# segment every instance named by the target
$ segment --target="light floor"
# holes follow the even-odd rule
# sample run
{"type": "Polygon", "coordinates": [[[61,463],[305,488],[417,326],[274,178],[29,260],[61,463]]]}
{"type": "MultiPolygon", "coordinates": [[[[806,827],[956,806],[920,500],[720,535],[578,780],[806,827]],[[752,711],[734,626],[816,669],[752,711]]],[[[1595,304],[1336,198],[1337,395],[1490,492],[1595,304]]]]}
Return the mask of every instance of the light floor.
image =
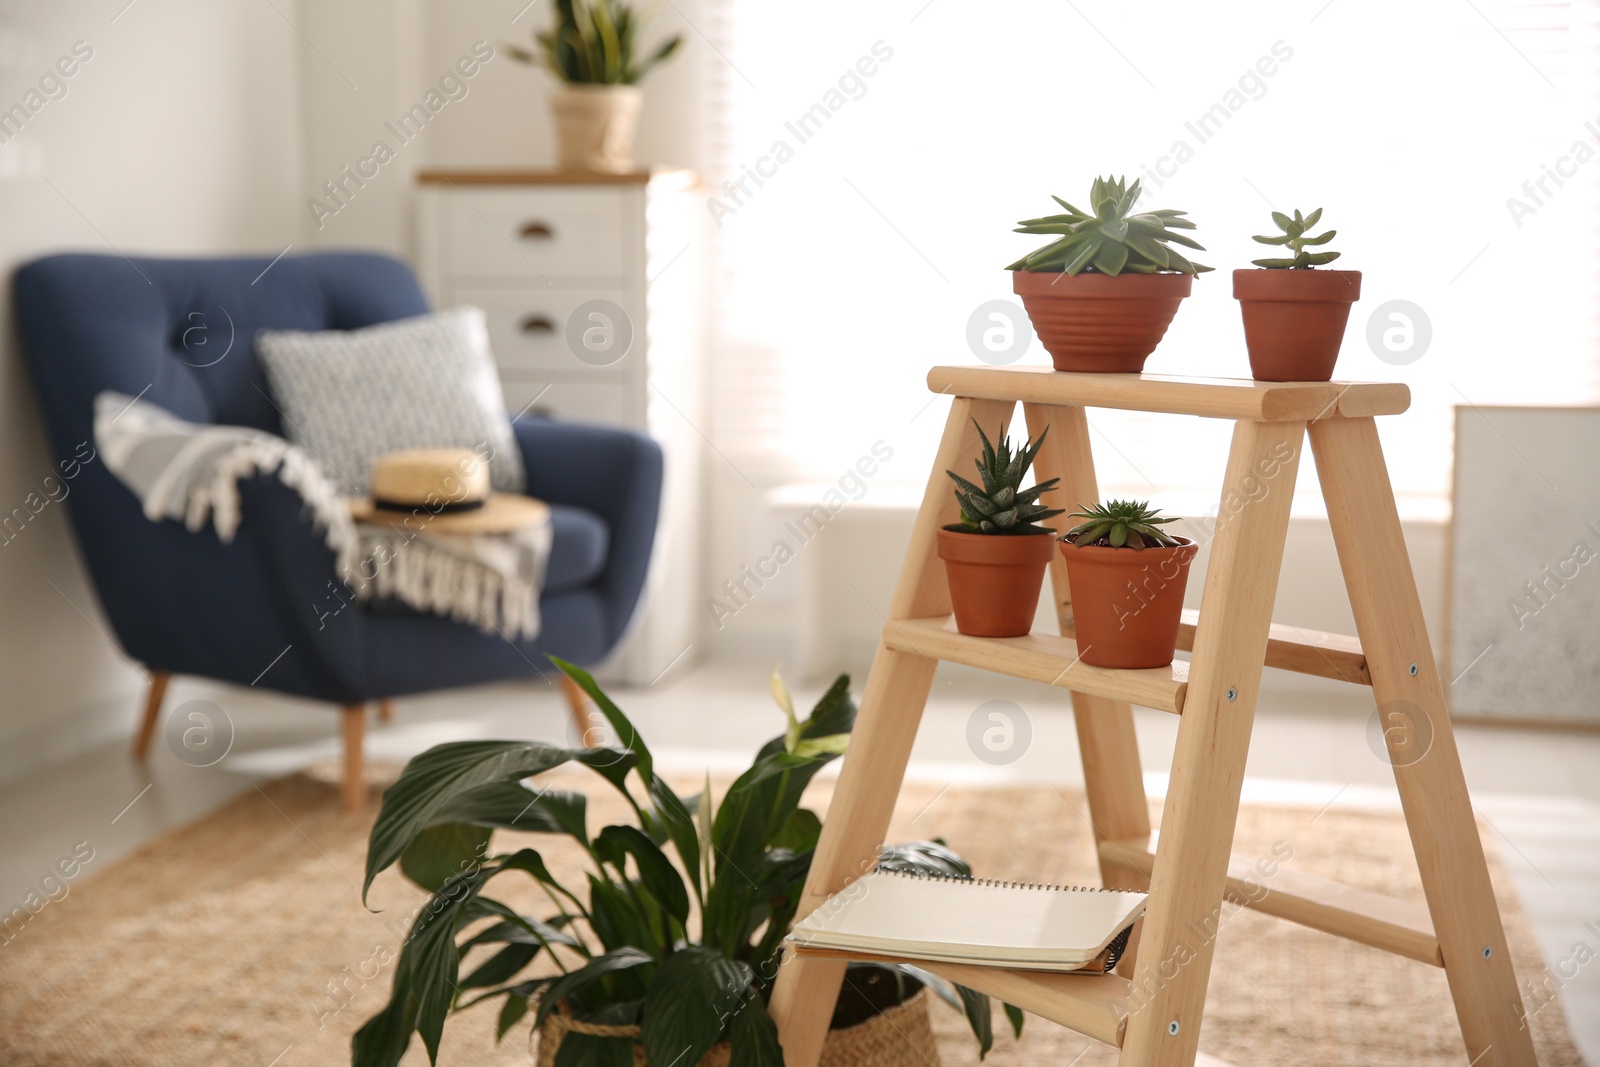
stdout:
{"type": "MultiPolygon", "coordinates": [[[[227,757],[213,767],[192,767],[179,760],[158,735],[149,764],[134,764],[122,745],[104,747],[0,787],[0,905],[9,913],[78,842],[88,842],[95,855],[78,879],[92,878],[142,843],[203,816],[257,782],[336,758],[335,717],[326,706],[180,679],[168,694],[167,708],[225,714],[236,734],[227,757]]],[[[1600,751],[1598,736],[1464,726],[1456,732],[1475,806],[1494,829],[1499,852],[1533,924],[1546,963],[1557,975],[1567,1019],[1588,1062],[1600,1067],[1600,966],[1573,966],[1574,947],[1586,944],[1581,960],[1600,953],[1600,751]]],[[[941,783],[1034,782],[1082,785],[1072,720],[1058,691],[942,666],[913,756],[912,775],[941,783]],[[1002,765],[982,740],[987,729],[991,747],[1005,748],[1004,722],[988,718],[996,710],[1012,719],[1010,742],[1020,757],[1002,765]]],[[[1268,697],[1257,717],[1245,787],[1247,801],[1397,808],[1390,769],[1374,752],[1367,718],[1358,712],[1290,710],[1268,697]]],[[[768,696],[763,668],[710,665],[655,687],[615,692],[666,770],[738,771],[758,745],[782,729],[782,717],[768,696]]],[[[369,758],[398,763],[439,741],[475,737],[566,738],[570,729],[564,704],[551,687],[517,684],[400,701],[394,723],[368,733],[369,758]]],[[[1140,711],[1138,729],[1149,790],[1161,793],[1176,734],[1175,717],[1140,711]]],[[[818,690],[796,689],[796,704],[805,712],[818,690]]]]}

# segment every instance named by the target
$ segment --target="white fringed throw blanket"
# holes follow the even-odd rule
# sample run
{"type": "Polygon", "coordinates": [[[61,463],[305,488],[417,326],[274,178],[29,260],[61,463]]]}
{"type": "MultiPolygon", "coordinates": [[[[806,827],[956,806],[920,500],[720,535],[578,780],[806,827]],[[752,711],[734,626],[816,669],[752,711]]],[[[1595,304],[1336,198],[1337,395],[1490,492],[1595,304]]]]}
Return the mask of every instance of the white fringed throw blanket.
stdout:
{"type": "Polygon", "coordinates": [[[442,615],[512,639],[537,636],[540,625],[538,602],[553,535],[548,521],[505,535],[452,534],[352,521],[347,499],[311,455],[280,437],[247,427],[192,424],[149,402],[107,390],[96,398],[94,431],[99,451],[109,470],[139,498],[150,521],[177,520],[194,532],[210,521],[222,542],[232,541],[241,522],[238,480],[272,472],[307,503],[314,524],[335,554],[338,574],[361,600],[390,596],[417,610],[442,615]]]}

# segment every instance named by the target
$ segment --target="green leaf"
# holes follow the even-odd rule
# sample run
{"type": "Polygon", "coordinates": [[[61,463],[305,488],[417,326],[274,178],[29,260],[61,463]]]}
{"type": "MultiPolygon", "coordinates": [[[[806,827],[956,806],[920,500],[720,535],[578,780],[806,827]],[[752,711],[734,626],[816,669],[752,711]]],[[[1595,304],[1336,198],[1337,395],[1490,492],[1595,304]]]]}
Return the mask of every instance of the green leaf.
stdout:
{"type": "Polygon", "coordinates": [[[640,1035],[648,1064],[696,1064],[717,1042],[731,1018],[753,994],[753,973],[748,966],[705,946],[689,946],[674,953],[657,969],[648,988],[640,1035]]]}
{"type": "Polygon", "coordinates": [[[779,831],[771,841],[772,847],[787,849],[795,853],[807,852],[814,848],[820,836],[821,828],[821,819],[809,809],[799,808],[792,812],[779,831]]]}
{"type": "Polygon", "coordinates": [[[777,1028],[760,996],[751,991],[733,1017],[730,1029],[731,1055],[729,1067],[783,1067],[783,1053],[779,1043],[777,1028]]]}
{"type": "Polygon", "coordinates": [[[1025,1019],[1024,1012],[1019,1008],[1010,1003],[1003,1004],[1003,1009],[1012,1027],[1014,1038],[1021,1039],[1025,1019]]]}
{"type": "Polygon", "coordinates": [[[496,1025],[496,1042],[498,1043],[528,1012],[528,998],[509,993],[498,1015],[496,1025]]]}
{"type": "Polygon", "coordinates": [[[655,844],[642,832],[632,826],[612,825],[604,828],[596,840],[597,851],[602,846],[614,846],[633,857],[644,889],[663,909],[681,924],[687,921],[689,913],[689,900],[683,881],[677,870],[655,844]]]}
{"type": "Polygon", "coordinates": [[[1100,272],[1113,276],[1120,274],[1129,257],[1128,247],[1119,241],[1106,240],[1100,247],[1093,260],[1093,264],[1100,272]]]}
{"type": "Polygon", "coordinates": [[[647,782],[654,777],[653,758],[639,733],[624,713],[599,687],[590,674],[583,669],[554,656],[549,659],[565,674],[580,686],[595,703],[612,727],[623,749],[632,752],[635,756],[640,777],[647,782]]]}
{"type": "Polygon", "coordinates": [[[444,823],[420,831],[406,846],[399,860],[402,873],[411,881],[430,893],[437,892],[450,878],[474,869],[486,859],[491,831],[480,827],[461,823],[444,823]]]}
{"type": "Polygon", "coordinates": [[[413,991],[407,967],[399,966],[396,971],[389,1002],[381,1010],[360,1027],[351,1039],[352,1067],[396,1067],[405,1053],[415,1026],[417,1011],[417,999],[413,991]]]}
{"type": "Polygon", "coordinates": [[[509,944],[493,955],[459,982],[459,989],[463,991],[474,988],[485,988],[502,984],[514,977],[536,957],[542,947],[536,942],[532,944],[516,943],[509,944]]]}
{"type": "Polygon", "coordinates": [[[633,1067],[634,1061],[633,1041],[627,1038],[594,1036],[569,1031],[565,1033],[555,1055],[554,1067],[633,1067]]]}
{"type": "Polygon", "coordinates": [[[823,755],[843,755],[850,741],[850,734],[837,734],[823,737],[805,739],[796,746],[794,755],[807,758],[823,755]]]}
{"type": "Polygon", "coordinates": [[[1288,216],[1275,210],[1271,212],[1271,216],[1275,224],[1279,226],[1283,231],[1288,231],[1293,224],[1293,220],[1288,216]]]}
{"type": "Polygon", "coordinates": [[[565,975],[551,983],[542,999],[533,1025],[536,1030],[543,1024],[544,1020],[562,1000],[587,988],[608,975],[655,963],[654,957],[635,947],[627,946],[612,950],[587,962],[584,966],[565,975]]]}
{"type": "Polygon", "coordinates": [[[1269,269],[1286,269],[1294,267],[1296,261],[1291,258],[1265,258],[1251,261],[1253,265],[1269,269]]]}
{"type": "Polygon", "coordinates": [[[1302,243],[1306,246],[1318,246],[1326,244],[1332,240],[1337,234],[1337,230],[1330,230],[1314,238],[1307,238],[1302,243]]]}
{"type": "Polygon", "coordinates": [[[1111,527],[1108,536],[1109,543],[1114,547],[1122,547],[1126,545],[1128,533],[1128,526],[1124,523],[1118,522],[1111,527]]]}
{"type": "Polygon", "coordinates": [[[527,787],[517,782],[501,782],[482,786],[454,798],[441,808],[435,817],[440,822],[467,823],[483,827],[566,834],[587,843],[586,816],[587,797],[584,793],[527,787]]]}
{"type": "Polygon", "coordinates": [[[990,999],[987,995],[957,984],[955,989],[962,1003],[964,1013],[979,1046],[979,1060],[983,1060],[993,1045],[992,1017],[990,999]]]}
{"type": "Polygon", "coordinates": [[[1070,276],[1075,276],[1088,266],[1098,253],[1101,245],[1101,240],[1097,237],[1083,243],[1077,250],[1066,262],[1063,268],[1064,272],[1070,276]]]}
{"type": "Polygon", "coordinates": [[[1252,240],[1259,243],[1280,246],[1285,245],[1292,239],[1288,234],[1272,236],[1253,236],[1252,240]]]}
{"type": "Polygon", "coordinates": [[[1323,209],[1319,207],[1306,216],[1303,221],[1304,228],[1308,231],[1317,225],[1323,213],[1323,209]]]}
{"type": "Polygon", "coordinates": [[[1322,252],[1320,253],[1303,253],[1303,257],[1310,265],[1323,265],[1332,262],[1340,257],[1342,253],[1336,252],[1322,252]]]}
{"type": "Polygon", "coordinates": [[[568,762],[574,754],[569,750],[537,742],[467,741],[438,745],[410,761],[397,781],[384,792],[381,809],[370,833],[362,896],[363,902],[375,876],[396,861],[419,831],[432,824],[437,813],[455,798],[478,787],[495,782],[514,782],[568,762]]]}

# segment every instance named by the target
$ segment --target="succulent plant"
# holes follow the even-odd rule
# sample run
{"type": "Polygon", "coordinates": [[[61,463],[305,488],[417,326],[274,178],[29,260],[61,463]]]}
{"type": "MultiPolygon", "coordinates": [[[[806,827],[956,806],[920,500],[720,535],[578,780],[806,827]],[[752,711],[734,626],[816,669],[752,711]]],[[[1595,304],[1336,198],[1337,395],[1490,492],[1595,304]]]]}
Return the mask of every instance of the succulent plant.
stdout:
{"type": "Polygon", "coordinates": [[[1052,197],[1067,213],[1020,221],[1014,233],[1057,234],[1062,236],[1010,265],[1007,269],[1039,272],[1060,271],[1074,276],[1085,270],[1113,276],[1126,272],[1145,274],[1168,272],[1194,275],[1214,268],[1194,263],[1168,245],[1173,243],[1204,251],[1204,246],[1175,230],[1196,228],[1184,216],[1186,212],[1166,209],[1130,214],[1140,195],[1140,181],[1126,187],[1124,178],[1096,178],[1090,192],[1091,212],[1084,212],[1059,197],[1052,197]]]}
{"type": "Polygon", "coordinates": [[[535,34],[539,53],[513,46],[505,48],[513,58],[526,63],[542,65],[563,82],[571,84],[630,85],[637,83],[649,70],[673,54],[683,39],[676,34],[640,60],[634,58],[635,39],[645,19],[622,0],[555,0],[555,23],[547,32],[535,34]]]}
{"type": "Polygon", "coordinates": [[[1289,258],[1265,258],[1252,261],[1254,265],[1270,269],[1309,269],[1332,262],[1340,257],[1340,252],[1310,252],[1307,248],[1327,244],[1336,234],[1337,230],[1329,230],[1314,237],[1305,236],[1321,219],[1322,209],[1318,208],[1305,217],[1296,209],[1292,218],[1274,210],[1271,217],[1282,233],[1275,236],[1254,236],[1253,240],[1262,244],[1288,247],[1294,254],[1289,258]]]}
{"type": "Polygon", "coordinates": [[[1013,452],[1009,437],[1002,432],[997,434],[1000,443],[997,449],[974,420],[983,444],[982,455],[976,462],[982,485],[975,484],[951,471],[946,472],[957,486],[955,495],[960,507],[962,525],[967,532],[1000,535],[1036,534],[1054,532],[1036,523],[1063,513],[1063,509],[1050,509],[1036,503],[1038,496],[1056,486],[1059,479],[1053,478],[1025,490],[1018,488],[1045,440],[1048,428],[1034,441],[1027,441],[1020,451],[1013,452]]]}
{"type": "Polygon", "coordinates": [[[1158,509],[1150,509],[1147,501],[1110,500],[1103,504],[1085,506],[1083,511],[1073,513],[1071,517],[1086,520],[1067,532],[1066,538],[1076,546],[1100,545],[1141,549],[1152,547],[1175,547],[1179,542],[1158,527],[1176,521],[1176,517],[1162,517],[1158,509]]]}

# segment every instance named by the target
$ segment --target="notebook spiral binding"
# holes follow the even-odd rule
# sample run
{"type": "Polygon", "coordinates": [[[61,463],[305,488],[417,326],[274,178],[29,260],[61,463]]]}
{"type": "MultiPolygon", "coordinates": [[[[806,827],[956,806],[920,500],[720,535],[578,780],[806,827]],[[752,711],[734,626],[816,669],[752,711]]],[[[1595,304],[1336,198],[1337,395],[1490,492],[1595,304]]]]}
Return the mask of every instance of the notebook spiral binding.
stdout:
{"type": "Polygon", "coordinates": [[[879,866],[877,872],[915,880],[957,883],[992,888],[1039,890],[1061,892],[1127,892],[1135,890],[1122,890],[1112,887],[1099,887],[1014,881],[999,879],[984,879],[906,870],[893,867],[879,866]]]}

